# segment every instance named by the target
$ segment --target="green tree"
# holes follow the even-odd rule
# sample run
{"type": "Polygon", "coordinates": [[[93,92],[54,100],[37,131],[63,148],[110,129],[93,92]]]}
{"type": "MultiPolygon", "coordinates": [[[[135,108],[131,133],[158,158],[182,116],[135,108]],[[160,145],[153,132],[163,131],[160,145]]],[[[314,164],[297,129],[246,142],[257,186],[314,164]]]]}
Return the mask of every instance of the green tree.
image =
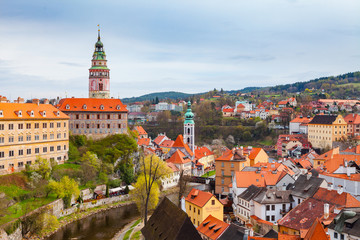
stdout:
{"type": "Polygon", "coordinates": [[[64,176],[59,182],[53,181],[55,180],[50,180],[47,187],[49,192],[52,192],[56,194],[58,198],[62,198],[64,201],[65,206],[70,206],[71,198],[73,197],[78,198],[80,192],[78,184],[74,179],[70,179],[68,176],[64,176]]]}
{"type": "Polygon", "coordinates": [[[42,158],[38,156],[35,161],[35,163],[31,170],[33,170],[42,176],[43,179],[49,179],[51,173],[52,167],[50,162],[48,159],[42,158]]]}

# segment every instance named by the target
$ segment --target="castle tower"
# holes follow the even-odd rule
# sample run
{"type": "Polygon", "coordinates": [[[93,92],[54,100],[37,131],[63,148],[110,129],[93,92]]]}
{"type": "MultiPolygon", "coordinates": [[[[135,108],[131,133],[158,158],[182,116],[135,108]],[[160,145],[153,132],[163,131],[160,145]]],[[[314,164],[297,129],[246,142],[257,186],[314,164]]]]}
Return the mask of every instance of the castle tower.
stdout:
{"type": "Polygon", "coordinates": [[[193,118],[194,118],[194,114],[192,112],[191,107],[191,103],[189,100],[188,104],[187,111],[185,114],[184,129],[184,142],[189,145],[190,148],[193,153],[194,153],[195,145],[195,124],[193,118]]]}
{"type": "Polygon", "coordinates": [[[110,82],[109,69],[107,68],[107,64],[106,55],[103,49],[103,44],[100,40],[100,28],[98,31],[98,40],[95,44],[95,50],[93,55],[91,68],[89,70],[89,98],[110,98],[110,82]]]}

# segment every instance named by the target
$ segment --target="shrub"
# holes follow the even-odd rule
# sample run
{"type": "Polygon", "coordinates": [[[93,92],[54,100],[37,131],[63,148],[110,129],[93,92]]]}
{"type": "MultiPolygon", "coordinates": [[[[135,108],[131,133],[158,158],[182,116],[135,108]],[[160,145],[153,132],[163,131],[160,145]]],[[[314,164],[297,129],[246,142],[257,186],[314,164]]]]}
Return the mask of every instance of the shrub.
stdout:
{"type": "Polygon", "coordinates": [[[119,179],[114,179],[110,181],[109,180],[109,184],[110,188],[115,188],[120,187],[121,183],[121,180],[119,179]]]}
{"type": "Polygon", "coordinates": [[[20,226],[21,222],[21,220],[19,219],[15,221],[11,223],[10,223],[6,226],[4,230],[5,230],[5,232],[9,235],[15,232],[18,227],[20,226]]]}

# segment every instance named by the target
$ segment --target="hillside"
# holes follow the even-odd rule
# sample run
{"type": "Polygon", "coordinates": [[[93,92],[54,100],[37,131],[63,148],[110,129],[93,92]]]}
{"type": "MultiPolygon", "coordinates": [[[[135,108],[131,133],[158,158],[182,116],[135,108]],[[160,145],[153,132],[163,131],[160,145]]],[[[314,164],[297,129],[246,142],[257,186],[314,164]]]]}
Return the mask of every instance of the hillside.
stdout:
{"type": "Polygon", "coordinates": [[[175,99],[173,100],[180,99],[185,99],[195,94],[189,94],[180,92],[170,91],[168,92],[164,92],[152,93],[144,95],[138,97],[126,98],[121,99],[123,103],[130,103],[144,101],[151,101],[156,99],[156,96],[159,100],[168,99],[175,99]]]}

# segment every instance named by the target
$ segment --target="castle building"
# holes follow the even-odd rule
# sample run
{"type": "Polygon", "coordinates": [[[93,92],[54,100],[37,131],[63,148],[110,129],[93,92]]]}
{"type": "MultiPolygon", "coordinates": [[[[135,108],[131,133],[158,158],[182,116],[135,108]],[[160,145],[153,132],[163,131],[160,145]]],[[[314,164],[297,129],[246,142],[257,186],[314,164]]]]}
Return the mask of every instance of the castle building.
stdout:
{"type": "Polygon", "coordinates": [[[125,105],[118,99],[110,98],[110,83],[109,70],[106,64],[107,62],[105,53],[103,49],[103,44],[100,40],[100,30],[98,33],[98,39],[95,45],[95,49],[92,60],[92,66],[89,70],[89,98],[65,98],[60,100],[57,106],[60,110],[67,114],[70,118],[69,123],[69,129],[72,135],[85,135],[94,139],[99,139],[112,134],[127,134],[127,127],[128,111],[125,105]]]}
{"type": "Polygon", "coordinates": [[[103,48],[103,44],[100,39],[100,30],[98,30],[98,40],[95,44],[95,50],[93,54],[91,69],[90,67],[89,72],[89,98],[110,98],[110,77],[109,73],[110,69],[107,66],[106,54],[103,48]]]}
{"type": "Polygon", "coordinates": [[[68,159],[69,135],[68,130],[69,120],[68,116],[49,104],[21,103],[0,103],[0,174],[7,174],[18,171],[25,170],[25,165],[29,165],[33,164],[38,156],[61,163],[68,159]]]}
{"type": "Polygon", "coordinates": [[[191,107],[191,103],[189,100],[188,105],[187,112],[185,113],[184,130],[184,140],[185,142],[190,148],[193,153],[195,152],[195,128],[194,115],[192,112],[191,107]]]}

